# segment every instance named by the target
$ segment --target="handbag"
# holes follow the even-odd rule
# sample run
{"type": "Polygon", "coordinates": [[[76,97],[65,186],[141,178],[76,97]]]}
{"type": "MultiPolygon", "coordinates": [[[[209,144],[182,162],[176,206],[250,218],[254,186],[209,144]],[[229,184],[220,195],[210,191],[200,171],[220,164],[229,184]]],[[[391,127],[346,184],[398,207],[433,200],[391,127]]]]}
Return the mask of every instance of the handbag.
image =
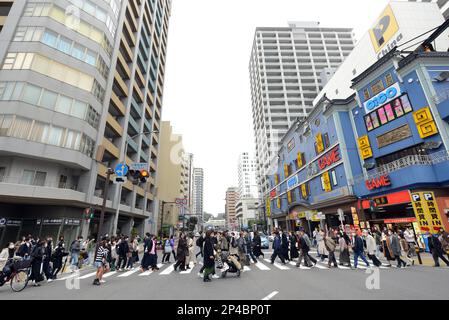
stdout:
{"type": "Polygon", "coordinates": [[[169,241],[167,241],[165,242],[164,251],[166,254],[171,253],[172,249],[172,248],[169,241]]]}

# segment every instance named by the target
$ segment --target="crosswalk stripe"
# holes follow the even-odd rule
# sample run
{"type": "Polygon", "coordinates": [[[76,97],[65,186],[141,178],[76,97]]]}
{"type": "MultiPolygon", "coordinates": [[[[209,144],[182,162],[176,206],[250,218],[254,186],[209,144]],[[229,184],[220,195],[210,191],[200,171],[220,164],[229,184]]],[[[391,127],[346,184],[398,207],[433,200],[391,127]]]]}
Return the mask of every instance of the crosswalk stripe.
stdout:
{"type": "Polygon", "coordinates": [[[292,261],[290,261],[289,264],[293,266],[296,266],[296,262],[292,261]]]}
{"type": "Polygon", "coordinates": [[[135,273],[140,270],[140,267],[137,267],[133,269],[118,276],[119,277],[127,277],[135,273]]]}
{"type": "MultiPolygon", "coordinates": [[[[287,267],[276,262],[275,261],[274,266],[281,270],[288,270],[291,269],[287,267]]],[[[272,262],[268,259],[263,259],[267,262],[271,263],[272,262]]]]}
{"type": "Polygon", "coordinates": [[[117,273],[117,271],[112,271],[110,272],[109,272],[103,275],[103,278],[107,278],[117,273]]]}
{"type": "Polygon", "coordinates": [[[96,272],[92,272],[92,273],[87,274],[78,278],[80,280],[86,279],[88,278],[96,275],[96,272]]]}
{"type": "Polygon", "coordinates": [[[244,266],[244,267],[243,271],[246,272],[247,271],[251,271],[251,270],[248,266],[244,266]]]}
{"type": "Polygon", "coordinates": [[[171,264],[170,266],[163,270],[160,274],[161,275],[167,275],[171,274],[174,270],[174,265],[176,264],[171,264]]]}
{"type": "Polygon", "coordinates": [[[151,270],[149,270],[144,272],[140,274],[138,275],[140,276],[147,276],[153,273],[153,271],[151,270]]]}
{"type": "Polygon", "coordinates": [[[256,265],[256,267],[263,271],[272,270],[264,264],[260,262],[258,262],[254,265],[256,265]]]}
{"type": "Polygon", "coordinates": [[[342,265],[338,265],[338,268],[341,269],[347,270],[352,269],[350,267],[342,265]]]}
{"type": "Polygon", "coordinates": [[[330,269],[326,266],[322,265],[318,263],[314,266],[320,269],[330,269]]]}
{"type": "Polygon", "coordinates": [[[184,270],[186,271],[181,271],[180,274],[189,274],[193,271],[194,267],[194,265],[192,261],[189,265],[190,269],[184,270]]]}

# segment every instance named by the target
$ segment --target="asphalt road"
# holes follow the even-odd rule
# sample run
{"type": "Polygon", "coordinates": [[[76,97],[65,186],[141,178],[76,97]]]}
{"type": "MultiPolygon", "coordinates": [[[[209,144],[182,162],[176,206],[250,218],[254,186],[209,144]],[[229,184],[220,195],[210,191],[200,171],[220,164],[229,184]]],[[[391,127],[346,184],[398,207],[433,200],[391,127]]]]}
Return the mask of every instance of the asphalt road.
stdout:
{"type": "MultiPolygon", "coordinates": [[[[99,286],[93,286],[93,269],[83,270],[80,275],[66,280],[60,280],[50,283],[43,283],[41,287],[27,287],[22,293],[15,293],[6,285],[0,289],[0,300],[20,299],[53,300],[67,299],[71,300],[84,299],[89,300],[93,299],[166,300],[260,300],[264,298],[274,300],[329,299],[430,299],[446,299],[449,295],[449,268],[445,267],[438,268],[417,266],[401,269],[392,268],[378,269],[373,273],[368,273],[366,268],[357,270],[345,269],[327,269],[323,263],[312,269],[299,269],[289,264],[283,266],[279,263],[272,265],[264,260],[258,265],[253,264],[238,278],[230,273],[226,279],[215,279],[209,283],[205,283],[196,275],[201,265],[196,266],[189,274],[172,271],[172,263],[162,266],[158,272],[142,274],[137,268],[130,272],[111,273],[104,279],[108,282],[99,286]]],[[[268,253],[264,258],[270,258],[268,253]]]]}

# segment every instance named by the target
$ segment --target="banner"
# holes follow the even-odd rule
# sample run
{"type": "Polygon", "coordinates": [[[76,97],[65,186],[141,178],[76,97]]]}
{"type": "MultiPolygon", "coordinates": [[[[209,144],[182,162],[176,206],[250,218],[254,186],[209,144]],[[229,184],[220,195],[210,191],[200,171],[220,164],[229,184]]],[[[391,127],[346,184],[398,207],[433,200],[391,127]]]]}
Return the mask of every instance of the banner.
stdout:
{"type": "Polygon", "coordinates": [[[270,198],[267,198],[266,203],[266,214],[267,218],[270,218],[271,216],[271,203],[270,198]]]}
{"type": "Polygon", "coordinates": [[[441,219],[441,215],[437,203],[436,204],[434,193],[429,191],[423,192],[416,192],[411,194],[412,203],[418,224],[422,233],[429,232],[435,234],[439,232],[439,230],[443,228],[443,224],[441,219]]]}

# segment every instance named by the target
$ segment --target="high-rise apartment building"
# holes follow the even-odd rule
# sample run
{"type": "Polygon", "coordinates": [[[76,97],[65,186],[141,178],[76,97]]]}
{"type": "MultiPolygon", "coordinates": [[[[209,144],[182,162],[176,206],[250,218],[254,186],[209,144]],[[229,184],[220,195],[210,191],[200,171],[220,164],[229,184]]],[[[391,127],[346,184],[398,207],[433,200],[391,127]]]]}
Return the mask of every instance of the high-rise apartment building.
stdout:
{"type": "Polygon", "coordinates": [[[1,17],[8,11],[0,36],[0,215],[12,224],[2,229],[3,237],[13,240],[24,234],[65,236],[68,241],[80,233],[85,236],[97,233],[101,204],[106,196],[106,216],[104,232],[143,233],[155,219],[155,181],[158,161],[159,135],[163,92],[168,26],[172,0],[100,0],[56,0],[38,1],[23,0],[14,1],[10,9],[0,9],[1,17]],[[119,163],[148,162],[151,176],[146,185],[135,186],[128,182],[121,187],[109,181],[109,194],[104,194],[107,168],[113,168],[119,163]],[[88,207],[96,212],[91,220],[84,219],[88,207]]]}
{"type": "Polygon", "coordinates": [[[349,28],[325,28],[320,26],[318,22],[291,22],[287,28],[256,28],[249,66],[252,101],[253,127],[255,137],[256,149],[257,173],[260,193],[264,194],[268,188],[267,176],[271,159],[277,154],[278,143],[296,119],[306,117],[312,109],[313,101],[317,94],[322,89],[321,74],[325,68],[337,69],[353,48],[355,43],[353,31],[349,28]]]}
{"type": "Polygon", "coordinates": [[[437,4],[441,11],[445,19],[448,19],[449,17],[449,0],[408,0],[406,1],[415,2],[430,2],[437,3],[437,4]]]}
{"type": "Polygon", "coordinates": [[[239,198],[259,198],[258,189],[256,175],[256,161],[253,156],[248,153],[249,152],[245,152],[240,155],[238,161],[238,188],[239,198]]]}
{"type": "Polygon", "coordinates": [[[204,205],[203,201],[204,189],[204,172],[202,168],[194,168],[193,171],[193,214],[202,219],[203,223],[204,221],[204,216],[203,218],[204,209],[203,205],[204,205]]]}
{"type": "Polygon", "coordinates": [[[225,217],[227,226],[234,229],[237,227],[236,208],[237,202],[239,198],[239,194],[238,189],[237,187],[231,187],[227,189],[225,201],[226,201],[225,208],[225,217]]]}
{"type": "Polygon", "coordinates": [[[15,0],[4,0],[0,1],[0,32],[1,32],[4,25],[8,16],[14,1],[15,0]]]}
{"type": "Polygon", "coordinates": [[[193,211],[193,196],[194,174],[194,167],[193,165],[194,155],[190,153],[186,153],[185,156],[185,167],[186,169],[185,176],[187,184],[188,191],[186,195],[188,200],[188,208],[190,213],[194,212],[193,211]]]}

